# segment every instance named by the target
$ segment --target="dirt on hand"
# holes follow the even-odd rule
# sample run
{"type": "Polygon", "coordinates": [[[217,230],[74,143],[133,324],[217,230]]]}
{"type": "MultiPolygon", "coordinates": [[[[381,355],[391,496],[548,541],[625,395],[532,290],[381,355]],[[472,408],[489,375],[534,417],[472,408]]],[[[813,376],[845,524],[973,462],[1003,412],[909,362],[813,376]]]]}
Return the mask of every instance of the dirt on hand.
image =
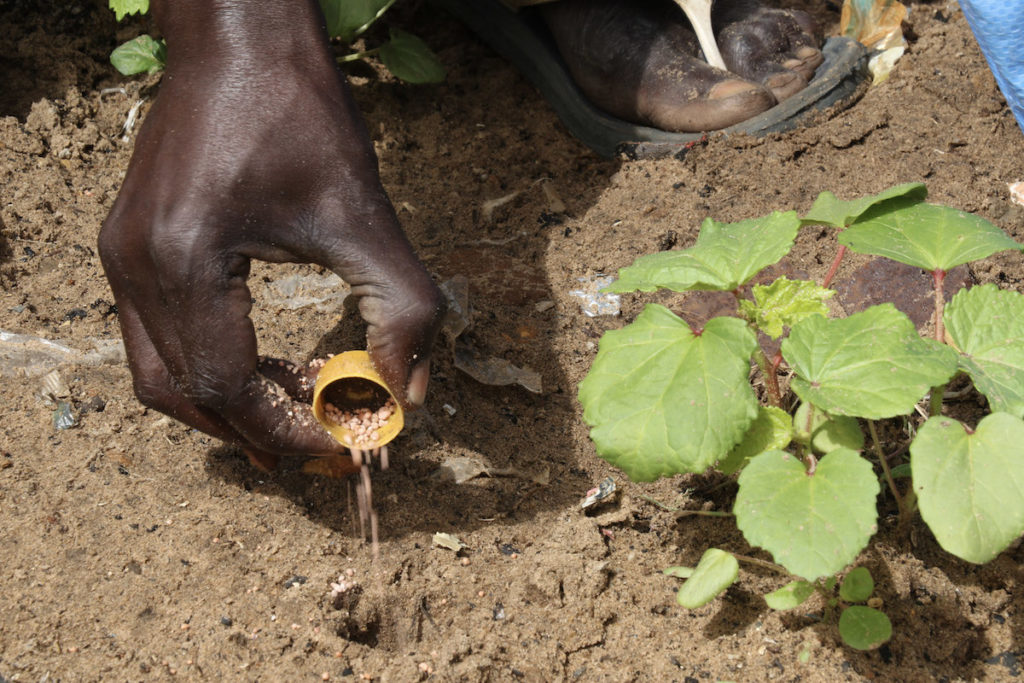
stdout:
{"type": "MultiPolygon", "coordinates": [[[[122,79],[106,61],[113,46],[150,28],[139,18],[118,26],[102,3],[5,3],[0,14],[0,331],[63,342],[64,356],[1,357],[3,414],[0,443],[0,680],[136,680],[174,675],[184,680],[308,680],[851,681],[1009,680],[1020,676],[1024,654],[1024,551],[1017,545],[982,567],[945,554],[922,523],[899,535],[891,497],[879,497],[880,532],[857,562],[869,568],[895,631],[891,642],[869,653],[845,648],[819,597],[790,612],[772,612],[761,597],[787,579],[750,565],[724,596],[693,612],[675,604],[679,579],[660,574],[667,565],[694,565],[708,546],[768,558],[745,543],[733,520],[668,510],[729,510],[735,488],[718,475],[684,476],[633,485],[596,456],[575,395],[604,331],[627,324],[652,299],[684,313],[689,306],[675,293],[623,297],[620,316],[586,317],[572,291],[596,273],[612,274],[642,254],[691,245],[703,217],[730,222],[792,208],[803,214],[824,189],[850,200],[908,180],[927,182],[931,200],[977,213],[1024,242],[1024,208],[1012,203],[1007,184],[1024,179],[1023,139],[955,2],[909,2],[908,50],[886,82],[866,90],[859,102],[792,132],[761,138],[715,136],[680,157],[651,161],[601,160],[570,137],[534,88],[456,22],[423,8],[410,18],[450,71],[445,85],[403,86],[371,63],[347,66],[380,160],[383,182],[414,246],[439,283],[462,274],[469,281],[468,327],[459,338],[482,354],[540,373],[542,392],[480,384],[456,367],[451,345],[437,344],[427,407],[409,415],[402,435],[390,444],[390,469],[374,473],[374,503],[380,519],[380,554],[376,561],[362,536],[349,482],[304,474],[296,457],[269,476],[251,467],[240,452],[138,404],[127,367],[116,351],[117,313],[96,253],[97,233],[120,187],[137,129],[159,88],[159,76],[122,79]],[[453,459],[470,459],[492,474],[457,483],[441,474],[453,459]],[[616,477],[620,495],[581,511],[580,498],[608,476],[616,477]],[[42,398],[42,372],[57,368],[62,383],[42,398]],[[457,536],[459,552],[430,543],[437,531],[457,536]],[[74,427],[57,430],[53,417],[62,401],[74,427]]],[[[364,331],[351,310],[273,304],[273,282],[321,273],[306,266],[255,264],[250,278],[260,353],[301,362],[364,345],[364,331]]],[[[792,255],[792,268],[820,280],[834,256],[834,235],[806,228],[792,255]]],[[[1021,254],[1006,252],[970,266],[966,279],[1019,290],[1024,279],[1021,254]]],[[[838,3],[805,3],[830,30],[838,25],[838,3]]],[[[837,288],[871,261],[851,255],[837,275],[837,288]]]]}

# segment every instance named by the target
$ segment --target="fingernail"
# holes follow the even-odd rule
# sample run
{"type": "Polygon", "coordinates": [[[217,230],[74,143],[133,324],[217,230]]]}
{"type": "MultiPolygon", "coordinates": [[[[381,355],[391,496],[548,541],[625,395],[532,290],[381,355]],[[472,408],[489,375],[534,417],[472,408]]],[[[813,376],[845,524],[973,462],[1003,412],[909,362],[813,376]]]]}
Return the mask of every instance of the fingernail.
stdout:
{"type": "Polygon", "coordinates": [[[411,370],[407,391],[407,398],[410,403],[417,406],[421,406],[425,401],[427,386],[429,378],[429,363],[422,363],[411,370]]]}

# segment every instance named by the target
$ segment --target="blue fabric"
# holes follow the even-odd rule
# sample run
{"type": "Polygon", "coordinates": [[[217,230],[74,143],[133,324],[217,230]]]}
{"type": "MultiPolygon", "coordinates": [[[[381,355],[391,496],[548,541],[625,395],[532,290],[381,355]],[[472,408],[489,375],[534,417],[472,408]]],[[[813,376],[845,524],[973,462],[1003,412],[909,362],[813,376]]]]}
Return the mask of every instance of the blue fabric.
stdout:
{"type": "Polygon", "coordinates": [[[999,86],[1023,133],[1024,131],[1024,0],[960,0],[960,5],[965,16],[999,86]]]}

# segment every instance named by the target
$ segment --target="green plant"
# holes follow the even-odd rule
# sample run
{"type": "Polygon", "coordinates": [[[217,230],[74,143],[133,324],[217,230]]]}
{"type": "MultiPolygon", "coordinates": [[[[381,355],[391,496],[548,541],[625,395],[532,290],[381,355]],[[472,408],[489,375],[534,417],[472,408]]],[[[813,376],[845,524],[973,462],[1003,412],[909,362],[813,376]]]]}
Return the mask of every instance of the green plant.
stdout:
{"type": "MultiPolygon", "coordinates": [[[[644,256],[620,271],[609,292],[719,290],[734,293],[738,317],[718,317],[695,330],[664,306],[649,303],[633,323],[603,335],[594,364],[578,390],[597,453],[638,482],[715,467],[728,474],[739,472],[734,511],[737,525],[750,544],[767,550],[786,571],[814,587],[822,587],[855,560],[877,529],[879,478],[887,484],[904,524],[917,509],[944,550],[973,563],[990,561],[1024,531],[1024,295],[987,285],[959,291],[946,307],[942,287],[946,272],[958,265],[1021,246],[996,227],[977,216],[925,202],[925,185],[912,182],[851,202],[823,192],[802,220],[792,211],[726,225],[706,218],[694,247],[644,256]],[[811,282],[779,279],[770,284],[748,286],[757,273],[787,255],[802,224],[835,227],[841,247],[824,284],[830,283],[845,249],[888,258],[930,271],[934,285],[934,338],[921,338],[909,318],[889,303],[843,318],[828,318],[830,290],[811,282]],[[960,372],[967,374],[993,410],[974,427],[942,414],[945,385],[960,372]],[[882,444],[876,421],[900,418],[915,434],[908,444],[882,444]],[[789,328],[779,352],[770,356],[757,344],[758,331],[777,339],[789,328]],[[765,386],[766,406],[759,401],[750,381],[752,359],[765,386]],[[909,451],[910,486],[902,492],[893,473],[907,474],[906,463],[890,463],[909,451]],[[928,417],[921,425],[913,419],[919,402],[929,395],[928,417]],[[785,393],[779,382],[780,369],[793,376],[785,393]],[[870,455],[865,455],[863,423],[870,438],[870,455]]],[[[685,598],[692,603],[706,602],[735,579],[735,568],[716,554],[714,563],[700,563],[687,583],[700,579],[685,598]]],[[[839,631],[854,648],[871,641],[881,621],[865,606],[844,609],[839,631]]]]}
{"type": "MultiPolygon", "coordinates": [[[[445,71],[439,60],[422,39],[405,31],[391,27],[388,39],[377,47],[339,57],[338,62],[347,62],[377,55],[392,74],[404,81],[415,84],[438,83],[445,79],[445,71]]],[[[319,0],[326,20],[329,35],[350,44],[372,26],[394,4],[395,0],[319,0]]],[[[166,61],[166,43],[144,34],[119,46],[111,53],[111,63],[123,74],[154,73],[163,69],[166,61]]],[[[148,12],[149,0],[109,0],[109,4],[119,22],[124,16],[148,12]]]]}

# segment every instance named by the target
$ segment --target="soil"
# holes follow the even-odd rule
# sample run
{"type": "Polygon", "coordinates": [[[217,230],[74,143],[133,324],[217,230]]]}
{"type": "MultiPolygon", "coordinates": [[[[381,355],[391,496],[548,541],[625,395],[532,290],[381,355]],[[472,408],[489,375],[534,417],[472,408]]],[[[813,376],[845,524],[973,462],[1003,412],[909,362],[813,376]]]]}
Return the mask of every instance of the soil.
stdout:
{"type": "MultiPolygon", "coordinates": [[[[397,15],[437,49],[450,75],[437,87],[402,86],[373,64],[351,66],[351,80],[379,155],[383,180],[411,239],[439,283],[462,274],[470,285],[469,328],[459,338],[480,353],[540,373],[541,391],[481,384],[457,368],[450,344],[438,343],[429,401],[391,445],[391,468],[373,475],[382,542],[376,561],[359,531],[350,482],[302,473],[300,459],[289,459],[273,475],[256,471],[239,452],[139,405],[125,363],[96,351],[58,365],[76,427],[57,429],[38,374],[2,369],[0,441],[0,680],[285,680],[358,679],[662,681],[1011,680],[1024,666],[1024,550],[1016,545],[985,566],[972,566],[945,553],[919,521],[907,536],[897,532],[892,498],[879,497],[880,531],[858,562],[871,570],[895,630],[891,642],[868,653],[844,647],[819,598],[791,612],[770,611],[761,597],[786,579],[746,563],[725,596],[696,611],[684,610],[673,599],[680,580],[660,574],[669,565],[693,565],[708,546],[769,559],[746,544],[730,518],[690,516],[664,508],[728,510],[735,489],[716,476],[683,476],[643,485],[630,483],[596,456],[575,397],[603,331],[627,324],[652,299],[685,313],[701,308],[668,294],[624,297],[621,316],[587,317],[573,295],[578,279],[615,271],[643,253],[691,244],[704,216],[730,222],[790,208],[804,213],[821,190],[852,199],[906,181],[926,181],[932,200],[977,213],[1024,241],[1024,209],[1011,203],[1007,183],[1024,179],[1022,139],[955,2],[910,2],[909,49],[888,81],[867,90],[852,107],[828,113],[798,130],[761,139],[714,136],[679,158],[650,161],[602,160],[575,141],[524,79],[452,19],[418,7],[397,15]],[[587,513],[578,506],[586,491],[608,476],[615,476],[622,495],[587,513]],[[491,471],[459,484],[443,475],[454,458],[470,458],[491,471]],[[436,531],[456,535],[466,546],[459,552],[431,544],[436,531]],[[515,197],[494,209],[485,203],[514,193],[515,197]]],[[[143,118],[159,87],[159,76],[122,79],[106,62],[113,46],[149,28],[143,19],[116,24],[100,2],[36,3],[16,0],[0,4],[0,330],[61,341],[83,353],[118,338],[117,314],[96,253],[97,232],[119,189],[137,128],[122,130],[137,101],[143,118]]],[[[349,312],[271,305],[272,284],[314,268],[259,265],[251,277],[261,352],[302,361],[361,345],[362,330],[349,312]]],[[[801,233],[789,267],[820,279],[835,253],[833,234],[810,228],[801,233]]],[[[1019,290],[1024,276],[1020,254],[1003,253],[971,266],[963,277],[1019,290]]],[[[809,3],[828,29],[838,26],[838,3],[809,3]]],[[[838,275],[847,284],[867,259],[850,258],[838,275]]],[[[870,282],[907,291],[906,281],[877,274],[870,282]]]]}

